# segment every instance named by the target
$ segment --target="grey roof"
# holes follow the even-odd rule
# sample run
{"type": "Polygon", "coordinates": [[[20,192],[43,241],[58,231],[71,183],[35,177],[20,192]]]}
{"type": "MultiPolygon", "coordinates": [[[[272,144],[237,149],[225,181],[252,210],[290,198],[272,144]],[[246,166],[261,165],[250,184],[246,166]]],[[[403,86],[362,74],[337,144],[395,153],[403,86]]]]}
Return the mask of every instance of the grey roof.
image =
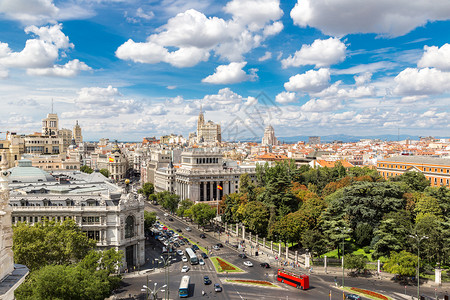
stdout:
{"type": "Polygon", "coordinates": [[[30,160],[23,159],[19,161],[19,166],[8,169],[11,173],[8,179],[10,183],[11,182],[40,182],[55,181],[54,177],[45,171],[40,169],[36,167],[33,167],[30,160]]]}
{"type": "Polygon", "coordinates": [[[446,166],[450,167],[450,158],[443,158],[424,156],[395,156],[390,158],[380,159],[378,162],[384,161],[391,162],[411,163],[416,164],[428,164],[446,166]]]}

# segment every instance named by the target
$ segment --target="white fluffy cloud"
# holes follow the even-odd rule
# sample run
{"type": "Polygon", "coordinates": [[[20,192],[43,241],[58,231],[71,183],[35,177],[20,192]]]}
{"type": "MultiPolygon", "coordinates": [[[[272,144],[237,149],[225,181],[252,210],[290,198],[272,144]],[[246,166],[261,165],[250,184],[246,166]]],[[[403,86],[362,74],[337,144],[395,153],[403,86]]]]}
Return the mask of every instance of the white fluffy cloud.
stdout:
{"type": "Polygon", "coordinates": [[[49,76],[68,77],[72,77],[78,75],[82,71],[87,71],[92,69],[83,62],[81,62],[77,59],[70,61],[64,65],[60,66],[61,65],[55,65],[51,68],[31,69],[27,69],[27,74],[32,75],[49,76]]]}
{"type": "Polygon", "coordinates": [[[194,9],[190,9],[169,19],[166,24],[157,29],[157,33],[150,35],[145,43],[128,40],[117,49],[116,56],[121,59],[142,63],[154,63],[165,62],[177,67],[191,67],[202,61],[207,61],[212,51],[221,58],[231,62],[242,60],[244,54],[261,45],[266,37],[280,32],[283,27],[282,22],[275,22],[283,15],[279,5],[279,0],[253,0],[237,1],[233,0],[226,5],[224,10],[232,15],[232,20],[227,20],[216,17],[208,17],[194,9]]]}
{"type": "Polygon", "coordinates": [[[431,47],[427,46],[424,47],[425,52],[421,58],[418,63],[418,67],[422,68],[427,67],[434,67],[440,70],[445,71],[450,71],[450,44],[447,43],[440,47],[432,46],[431,47]]]}
{"type": "Polygon", "coordinates": [[[259,58],[258,61],[263,62],[261,61],[265,61],[271,58],[272,58],[272,53],[270,51],[266,51],[264,55],[259,58]]]}
{"type": "Polygon", "coordinates": [[[282,65],[284,69],[291,66],[311,65],[315,65],[315,67],[326,67],[336,63],[341,62],[345,59],[346,55],[346,45],[336,38],[330,38],[326,40],[322,40],[318,39],[314,41],[311,45],[303,45],[300,50],[296,51],[294,55],[282,60],[282,65]]]}
{"type": "Polygon", "coordinates": [[[246,62],[233,62],[228,65],[221,65],[217,67],[215,73],[206,77],[206,78],[202,79],[202,82],[214,84],[232,84],[250,80],[255,80],[257,77],[256,73],[257,69],[250,69],[251,73],[247,74],[242,68],[248,63],[246,62]]]}
{"type": "Polygon", "coordinates": [[[329,1],[327,0],[298,0],[290,14],[295,24],[301,27],[312,27],[317,28],[327,35],[338,36],[354,33],[376,33],[381,35],[394,37],[404,35],[417,27],[425,24],[429,21],[438,20],[446,20],[450,18],[450,7],[446,1],[435,1],[431,6],[429,0],[368,0],[364,1],[363,5],[356,5],[354,0],[329,1]]]}
{"type": "Polygon", "coordinates": [[[439,94],[450,91],[450,72],[445,72],[432,68],[425,68],[421,69],[411,68],[407,68],[398,74],[394,79],[396,84],[394,92],[400,95],[424,95],[439,94]]]}
{"type": "Polygon", "coordinates": [[[55,19],[59,11],[59,9],[54,5],[52,0],[2,0],[0,3],[0,13],[4,14],[7,18],[20,21],[26,24],[41,24],[55,19]]]}
{"type": "Polygon", "coordinates": [[[77,75],[81,70],[90,70],[90,67],[76,59],[68,62],[64,65],[54,65],[55,61],[61,56],[66,56],[65,51],[75,46],[69,42],[69,38],[63,33],[61,23],[56,25],[43,27],[29,26],[25,28],[25,32],[29,34],[34,34],[36,38],[27,40],[24,49],[19,52],[13,52],[9,47],[7,43],[0,43],[0,69],[7,71],[8,68],[22,68],[27,69],[27,73],[33,75],[63,76],[65,77],[77,75]]]}
{"type": "Polygon", "coordinates": [[[332,99],[311,99],[303,105],[302,104],[301,109],[302,111],[311,112],[320,112],[337,110],[341,108],[342,108],[341,101],[342,100],[332,99]]]}
{"type": "Polygon", "coordinates": [[[277,95],[276,96],[275,101],[278,103],[284,104],[289,103],[296,102],[298,98],[296,94],[291,92],[284,92],[286,91],[282,92],[277,95]]]}
{"type": "Polygon", "coordinates": [[[310,70],[303,74],[298,74],[294,76],[290,77],[289,82],[285,83],[284,86],[287,91],[315,92],[319,92],[325,88],[329,85],[330,77],[330,70],[326,68],[322,68],[318,70],[310,70]]]}

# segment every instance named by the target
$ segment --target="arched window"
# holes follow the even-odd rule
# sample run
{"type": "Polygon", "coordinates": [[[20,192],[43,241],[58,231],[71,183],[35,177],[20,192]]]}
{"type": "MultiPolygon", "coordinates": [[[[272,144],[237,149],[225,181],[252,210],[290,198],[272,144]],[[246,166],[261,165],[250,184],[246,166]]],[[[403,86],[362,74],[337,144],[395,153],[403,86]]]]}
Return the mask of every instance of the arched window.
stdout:
{"type": "Polygon", "coordinates": [[[132,238],[134,235],[134,226],[135,222],[134,217],[130,215],[130,216],[127,217],[125,223],[125,238],[132,238]]]}

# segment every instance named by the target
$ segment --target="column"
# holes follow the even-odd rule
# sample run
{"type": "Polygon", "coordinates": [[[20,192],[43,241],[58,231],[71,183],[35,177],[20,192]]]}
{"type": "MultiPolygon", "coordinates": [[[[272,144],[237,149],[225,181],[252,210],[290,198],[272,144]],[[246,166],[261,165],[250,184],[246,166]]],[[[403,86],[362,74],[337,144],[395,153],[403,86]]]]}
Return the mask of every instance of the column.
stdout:
{"type": "Polygon", "coordinates": [[[246,226],[242,225],[242,239],[245,240],[245,227],[246,226]]]}
{"type": "Polygon", "coordinates": [[[203,189],[204,201],[207,201],[207,188],[208,182],[203,182],[203,189]]]}
{"type": "Polygon", "coordinates": [[[435,284],[439,285],[440,287],[441,283],[441,269],[438,267],[440,266],[436,267],[435,272],[435,284]]]}
{"type": "Polygon", "coordinates": [[[289,251],[288,253],[289,248],[287,244],[286,246],[286,261],[288,261],[289,257],[289,251]]]}
{"type": "Polygon", "coordinates": [[[273,251],[273,241],[270,241],[270,249],[272,253],[273,251]]]}
{"type": "Polygon", "coordinates": [[[295,265],[299,264],[298,263],[298,252],[296,249],[295,254],[295,265]]]}
{"type": "Polygon", "coordinates": [[[264,236],[263,241],[263,248],[267,248],[266,245],[266,239],[264,236]]]}
{"type": "Polygon", "coordinates": [[[238,222],[237,224],[236,222],[236,237],[240,236],[239,235],[239,230],[238,232],[239,226],[238,222]]]}
{"type": "Polygon", "coordinates": [[[377,263],[377,272],[379,276],[380,273],[380,260],[378,260],[377,263]]]}
{"type": "Polygon", "coordinates": [[[310,267],[310,258],[307,252],[305,255],[305,269],[311,268],[310,267]]]}
{"type": "Polygon", "coordinates": [[[324,256],[324,266],[325,272],[327,275],[327,256],[324,256]]]}
{"type": "Polygon", "coordinates": [[[281,241],[279,241],[278,253],[279,251],[278,256],[280,259],[281,255],[281,241]]]}

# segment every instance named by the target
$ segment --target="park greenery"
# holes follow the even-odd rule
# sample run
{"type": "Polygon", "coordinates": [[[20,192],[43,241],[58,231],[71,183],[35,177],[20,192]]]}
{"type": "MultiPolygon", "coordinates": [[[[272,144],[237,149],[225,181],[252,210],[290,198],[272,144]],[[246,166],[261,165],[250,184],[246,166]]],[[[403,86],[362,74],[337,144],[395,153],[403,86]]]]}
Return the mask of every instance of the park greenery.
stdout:
{"type": "Polygon", "coordinates": [[[120,280],[119,276],[114,276],[122,260],[122,253],[112,249],[105,251],[95,251],[96,242],[90,239],[80,229],[71,218],[62,222],[57,222],[50,220],[45,220],[32,226],[24,222],[16,224],[13,228],[13,250],[16,263],[24,264],[31,270],[25,282],[15,291],[15,298],[20,299],[103,299],[109,296],[112,289],[116,288],[120,280]]]}
{"type": "MultiPolygon", "coordinates": [[[[262,237],[309,249],[313,256],[319,256],[337,248],[339,258],[344,241],[346,250],[364,249],[370,258],[386,260],[385,270],[403,275],[411,275],[411,269],[417,267],[417,257],[418,243],[412,236],[428,236],[419,243],[420,249],[421,268],[425,266],[435,267],[437,263],[445,267],[450,265],[450,190],[445,187],[431,187],[429,182],[421,172],[409,172],[385,181],[374,169],[357,167],[345,168],[338,162],[334,168],[312,168],[308,166],[296,167],[293,161],[285,161],[272,166],[258,164],[254,183],[247,174],[241,175],[239,192],[224,196],[220,204],[223,221],[229,223],[241,223],[250,231],[262,237]]],[[[366,256],[349,256],[346,264],[348,269],[361,270],[366,262],[366,256]]]]}

